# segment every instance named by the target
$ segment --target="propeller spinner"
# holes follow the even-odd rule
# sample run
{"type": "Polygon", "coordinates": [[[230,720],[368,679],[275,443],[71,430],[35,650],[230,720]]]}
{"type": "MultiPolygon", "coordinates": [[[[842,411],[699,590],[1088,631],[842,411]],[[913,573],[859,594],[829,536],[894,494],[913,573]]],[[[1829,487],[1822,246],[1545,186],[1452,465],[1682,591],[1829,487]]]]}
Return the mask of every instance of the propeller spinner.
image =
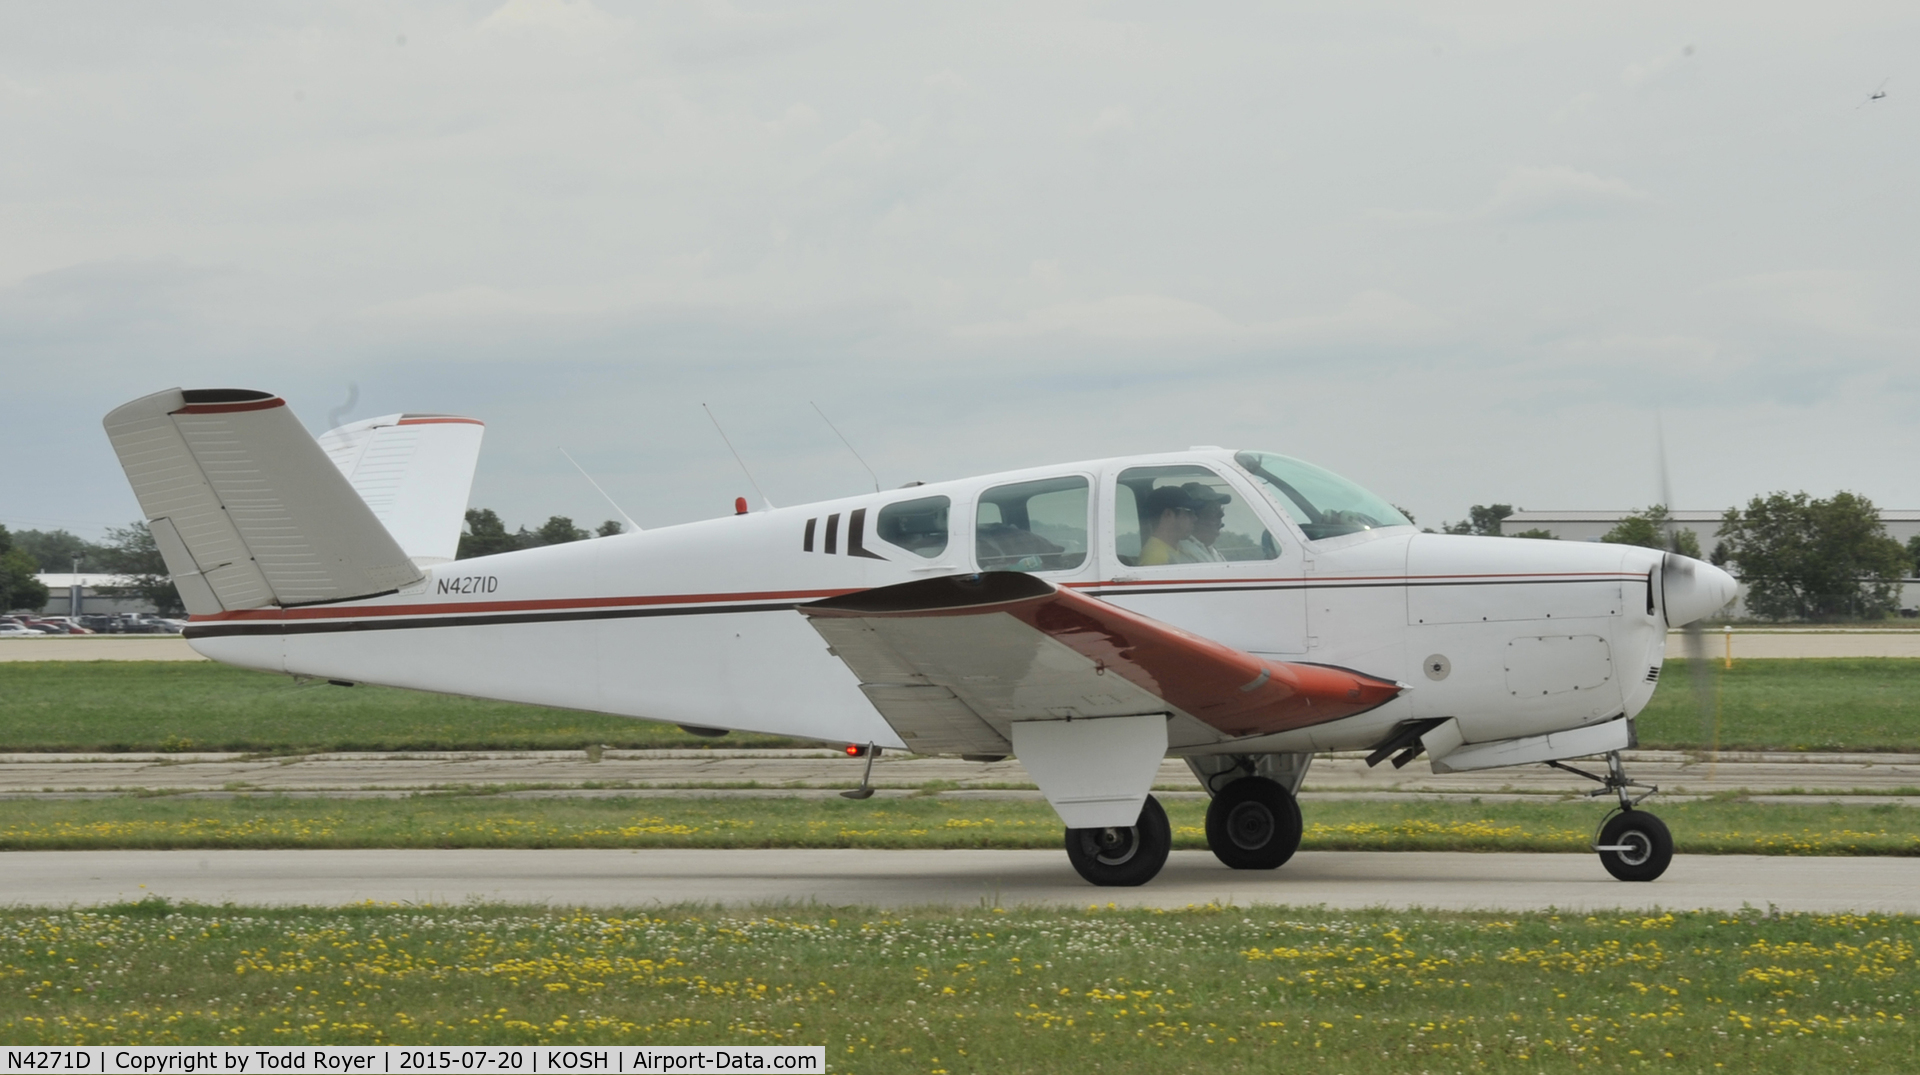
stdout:
{"type": "Polygon", "coordinates": [[[1679,627],[1693,623],[1722,609],[1736,597],[1737,582],[1729,573],[1716,566],[1670,551],[1663,558],[1661,570],[1662,605],[1668,627],[1679,627]]]}

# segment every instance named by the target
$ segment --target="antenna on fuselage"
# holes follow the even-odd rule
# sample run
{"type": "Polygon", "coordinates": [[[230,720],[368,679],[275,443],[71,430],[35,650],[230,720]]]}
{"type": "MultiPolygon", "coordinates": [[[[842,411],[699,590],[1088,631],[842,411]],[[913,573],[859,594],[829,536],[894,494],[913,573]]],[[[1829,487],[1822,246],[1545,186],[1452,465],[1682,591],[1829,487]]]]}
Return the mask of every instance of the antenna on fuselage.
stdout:
{"type": "Polygon", "coordinates": [[[774,506],[758,485],[744,461],[729,439],[708,405],[703,402],[701,405],[729,450],[753,487],[767,510],[773,510],[774,506]]]}
{"type": "Polygon", "coordinates": [[[556,446],[568,460],[614,509],[633,531],[638,532],[643,530],[592,477],[566,450],[563,446],[556,446]]]}
{"type": "Polygon", "coordinates": [[[873,481],[875,492],[881,492],[880,485],[877,475],[858,452],[819,407],[810,400],[810,404],[836,435],[868,472],[873,481]]]}

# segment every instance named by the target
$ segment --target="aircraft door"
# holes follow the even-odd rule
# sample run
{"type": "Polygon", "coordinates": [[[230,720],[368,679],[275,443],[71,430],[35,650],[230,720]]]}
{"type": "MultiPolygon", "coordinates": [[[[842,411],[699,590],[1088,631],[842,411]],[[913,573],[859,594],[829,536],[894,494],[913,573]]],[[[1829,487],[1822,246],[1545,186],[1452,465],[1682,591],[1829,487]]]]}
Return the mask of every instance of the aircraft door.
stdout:
{"type": "Polygon", "coordinates": [[[1196,463],[1130,467],[1112,475],[1104,487],[1101,587],[1095,593],[1118,605],[1247,652],[1295,656],[1306,653],[1306,599],[1302,576],[1302,553],[1290,530],[1269,515],[1267,504],[1231,477],[1196,463]]]}

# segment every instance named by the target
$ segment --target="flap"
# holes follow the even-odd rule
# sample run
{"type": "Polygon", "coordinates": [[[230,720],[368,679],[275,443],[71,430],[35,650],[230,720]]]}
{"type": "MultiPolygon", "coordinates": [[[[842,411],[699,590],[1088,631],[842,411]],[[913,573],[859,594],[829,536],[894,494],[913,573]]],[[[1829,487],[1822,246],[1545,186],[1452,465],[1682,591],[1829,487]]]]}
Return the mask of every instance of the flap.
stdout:
{"type": "MultiPolygon", "coordinates": [[[[1172,713],[1189,716],[1230,738],[1267,734],[1333,721],[1373,709],[1397,696],[1403,685],[1346,669],[1263,659],[1024,574],[999,572],[922,580],[835,597],[798,607],[864,684],[943,686],[1002,741],[1016,722],[1172,713]]],[[[894,716],[877,696],[875,704],[892,724],[894,716]]]]}

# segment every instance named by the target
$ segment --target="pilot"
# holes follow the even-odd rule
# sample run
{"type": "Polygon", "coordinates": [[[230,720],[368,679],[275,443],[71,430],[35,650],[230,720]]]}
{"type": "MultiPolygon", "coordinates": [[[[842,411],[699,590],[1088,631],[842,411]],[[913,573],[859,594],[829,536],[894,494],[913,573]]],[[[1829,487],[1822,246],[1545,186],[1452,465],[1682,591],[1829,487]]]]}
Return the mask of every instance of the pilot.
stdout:
{"type": "Polygon", "coordinates": [[[1180,542],[1175,551],[1186,558],[1174,562],[1225,562],[1227,558],[1214,547],[1224,527],[1224,507],[1233,500],[1229,494],[1217,491],[1198,481],[1186,482],[1181,488],[1196,507],[1192,534],[1180,542]]]}
{"type": "Polygon", "coordinates": [[[1137,562],[1139,566],[1156,566],[1194,562],[1191,557],[1179,550],[1181,543],[1193,534],[1196,505],[1182,487],[1164,486],[1150,490],[1143,503],[1143,522],[1147,535],[1137,562]]]}

